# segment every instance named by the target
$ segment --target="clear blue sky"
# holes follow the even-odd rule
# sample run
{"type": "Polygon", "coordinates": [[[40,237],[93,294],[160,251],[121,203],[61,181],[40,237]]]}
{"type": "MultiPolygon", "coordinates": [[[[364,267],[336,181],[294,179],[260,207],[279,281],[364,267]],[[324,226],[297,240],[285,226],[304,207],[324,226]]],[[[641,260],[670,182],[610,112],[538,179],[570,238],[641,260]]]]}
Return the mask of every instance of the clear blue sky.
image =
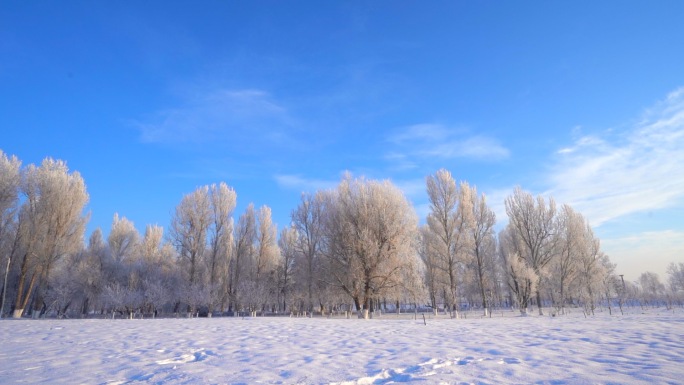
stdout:
{"type": "Polygon", "coordinates": [[[249,202],[272,207],[275,221],[283,227],[302,192],[333,186],[345,170],[372,178],[390,179],[403,188],[423,219],[428,209],[423,178],[443,167],[487,194],[501,224],[506,221],[502,200],[518,185],[536,194],[553,195],[559,203],[570,203],[588,217],[620,272],[635,280],[642,271],[656,271],[664,281],[666,263],[684,259],[684,1],[551,1],[339,2],[239,1],[185,2],[2,2],[0,8],[0,149],[32,164],[48,156],[62,159],[84,176],[90,195],[90,231],[100,226],[107,235],[114,212],[131,219],[142,232],[147,223],[167,227],[176,204],[197,186],[225,181],[238,192],[238,216],[249,202]]]}

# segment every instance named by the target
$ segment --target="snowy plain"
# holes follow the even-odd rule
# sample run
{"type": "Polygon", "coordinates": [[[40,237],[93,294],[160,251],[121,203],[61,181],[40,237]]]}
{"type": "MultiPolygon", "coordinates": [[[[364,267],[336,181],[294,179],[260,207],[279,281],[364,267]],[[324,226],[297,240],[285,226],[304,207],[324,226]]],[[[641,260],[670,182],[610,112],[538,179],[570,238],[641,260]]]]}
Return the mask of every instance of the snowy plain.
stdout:
{"type": "Polygon", "coordinates": [[[635,309],[633,314],[611,317],[606,312],[586,319],[580,311],[561,317],[517,317],[510,311],[498,312],[491,318],[480,318],[471,313],[467,319],[450,319],[428,316],[425,325],[421,316],[387,314],[373,320],[280,317],[116,320],[0,320],[0,384],[38,383],[63,384],[378,384],[405,383],[444,384],[684,384],[684,310],[652,310],[643,314],[635,309]]]}

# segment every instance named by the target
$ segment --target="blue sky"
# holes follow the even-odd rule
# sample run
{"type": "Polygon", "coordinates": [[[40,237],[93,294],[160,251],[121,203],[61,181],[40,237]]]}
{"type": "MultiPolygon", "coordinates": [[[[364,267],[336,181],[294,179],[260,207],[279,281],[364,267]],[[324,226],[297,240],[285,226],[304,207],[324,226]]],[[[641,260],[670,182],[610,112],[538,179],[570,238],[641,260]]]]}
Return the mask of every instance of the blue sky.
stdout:
{"type": "Polygon", "coordinates": [[[285,226],[301,192],[332,187],[345,170],[371,178],[391,179],[404,190],[423,220],[428,210],[423,178],[443,167],[487,194],[501,225],[506,221],[503,201],[516,185],[572,205],[592,221],[606,251],[629,280],[650,269],[665,279],[666,263],[684,261],[684,28],[682,1],[523,2],[465,1],[285,2],[281,1],[145,2],[3,2],[0,6],[0,149],[29,164],[49,156],[65,160],[84,176],[90,195],[90,231],[100,226],[107,235],[114,212],[131,219],[142,232],[146,224],[168,226],[172,212],[182,196],[199,186],[224,181],[237,190],[239,215],[248,203],[271,205],[276,223],[285,226]]]}

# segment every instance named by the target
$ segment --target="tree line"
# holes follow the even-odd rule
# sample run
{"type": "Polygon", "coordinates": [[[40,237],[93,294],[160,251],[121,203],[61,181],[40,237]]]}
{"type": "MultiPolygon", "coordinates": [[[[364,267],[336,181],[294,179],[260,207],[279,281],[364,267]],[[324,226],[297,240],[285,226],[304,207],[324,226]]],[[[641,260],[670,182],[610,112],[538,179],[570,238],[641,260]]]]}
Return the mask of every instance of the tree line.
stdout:
{"type": "Polygon", "coordinates": [[[683,304],[684,263],[669,265],[667,286],[654,273],[646,272],[635,282],[625,282],[605,253],[587,220],[568,205],[557,206],[553,198],[536,197],[518,187],[504,200],[509,223],[496,233],[496,217],[483,194],[465,182],[457,183],[449,171],[442,169],[425,179],[431,209],[422,227],[412,205],[394,183],[344,175],[336,188],[305,193],[291,215],[291,223],[278,232],[269,207],[249,205],[235,220],[237,193],[225,183],[202,186],[184,196],[174,210],[168,230],[149,224],[142,236],[130,220],[115,214],[107,237],[98,228],[85,240],[88,215],[83,213],[89,197],[82,177],[62,161],[47,158],[39,165],[22,166],[20,160],[0,152],[0,252],[4,269],[0,315],[23,316],[89,317],[94,316],[180,314],[328,313],[334,311],[355,311],[360,318],[368,318],[375,310],[398,311],[410,308],[445,312],[458,319],[464,309],[479,309],[486,316],[495,308],[517,308],[523,316],[535,305],[540,315],[545,307],[560,315],[570,306],[582,308],[589,315],[599,306],[615,307],[683,304]]]}

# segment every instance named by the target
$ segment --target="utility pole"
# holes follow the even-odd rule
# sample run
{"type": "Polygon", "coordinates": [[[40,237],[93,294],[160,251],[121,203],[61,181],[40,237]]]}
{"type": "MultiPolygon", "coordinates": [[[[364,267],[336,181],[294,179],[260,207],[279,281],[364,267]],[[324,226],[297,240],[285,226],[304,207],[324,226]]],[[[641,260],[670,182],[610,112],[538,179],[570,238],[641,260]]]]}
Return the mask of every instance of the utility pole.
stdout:
{"type": "Polygon", "coordinates": [[[620,310],[622,315],[624,315],[623,309],[623,305],[624,297],[626,289],[625,290],[624,275],[622,274],[618,275],[620,276],[622,283],[622,288],[620,291],[619,300],[619,304],[620,310]]]}

